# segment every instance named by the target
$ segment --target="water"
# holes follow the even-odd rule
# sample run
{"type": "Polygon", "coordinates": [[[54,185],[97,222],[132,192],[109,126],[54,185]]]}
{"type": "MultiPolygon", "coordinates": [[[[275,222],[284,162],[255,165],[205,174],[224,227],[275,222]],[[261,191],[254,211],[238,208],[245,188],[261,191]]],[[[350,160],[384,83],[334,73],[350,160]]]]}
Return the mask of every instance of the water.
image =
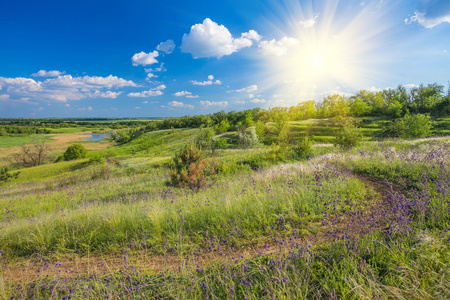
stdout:
{"type": "Polygon", "coordinates": [[[88,138],[83,139],[83,141],[100,141],[104,139],[106,137],[111,136],[110,132],[105,134],[90,134],[93,136],[88,138]]]}

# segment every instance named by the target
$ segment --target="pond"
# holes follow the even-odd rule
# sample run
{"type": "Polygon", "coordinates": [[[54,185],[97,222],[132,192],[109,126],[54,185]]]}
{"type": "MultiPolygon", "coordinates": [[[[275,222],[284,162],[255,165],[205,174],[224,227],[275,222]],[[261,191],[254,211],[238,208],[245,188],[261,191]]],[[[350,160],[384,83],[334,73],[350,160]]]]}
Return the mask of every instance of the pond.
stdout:
{"type": "Polygon", "coordinates": [[[111,133],[101,134],[96,134],[92,133],[91,135],[90,133],[91,137],[83,139],[81,140],[84,141],[101,141],[106,137],[111,136],[111,133]]]}

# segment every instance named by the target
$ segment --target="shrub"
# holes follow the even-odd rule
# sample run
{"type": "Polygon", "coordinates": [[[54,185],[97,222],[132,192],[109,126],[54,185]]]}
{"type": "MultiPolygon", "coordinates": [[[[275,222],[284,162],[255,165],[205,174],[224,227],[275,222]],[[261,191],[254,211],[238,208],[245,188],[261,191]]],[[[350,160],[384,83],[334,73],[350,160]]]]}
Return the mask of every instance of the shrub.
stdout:
{"type": "Polygon", "coordinates": [[[311,142],[309,138],[307,137],[300,139],[294,147],[292,148],[294,156],[297,159],[308,159],[311,154],[311,142]]]}
{"type": "Polygon", "coordinates": [[[3,183],[5,183],[10,180],[18,178],[18,176],[20,172],[13,173],[9,173],[9,171],[8,167],[2,167],[4,168],[0,168],[0,185],[3,183]]]}
{"type": "Polygon", "coordinates": [[[402,135],[403,138],[415,138],[426,137],[430,135],[431,131],[431,121],[429,115],[419,114],[410,115],[408,111],[407,113],[401,120],[401,125],[403,130],[402,135]]]}
{"type": "Polygon", "coordinates": [[[228,119],[223,119],[219,124],[215,126],[215,131],[220,134],[227,132],[230,127],[230,123],[229,123],[228,119]]]}
{"type": "Polygon", "coordinates": [[[290,155],[291,154],[291,150],[288,144],[280,144],[280,145],[273,143],[271,146],[270,150],[266,153],[266,159],[271,162],[273,163],[280,162],[285,162],[290,155]]]}
{"type": "Polygon", "coordinates": [[[344,127],[340,128],[335,137],[334,141],[334,145],[342,149],[347,150],[354,147],[358,146],[361,141],[363,136],[362,135],[359,129],[353,126],[342,126],[344,127]]]}
{"type": "Polygon", "coordinates": [[[103,165],[105,163],[105,159],[101,154],[97,154],[97,153],[95,154],[91,154],[90,157],[89,163],[92,164],[99,164],[103,165]]]}
{"type": "Polygon", "coordinates": [[[239,142],[245,150],[246,149],[251,148],[257,146],[259,143],[259,138],[257,134],[256,133],[255,128],[250,128],[250,132],[248,133],[244,132],[240,132],[239,135],[239,142]]]}
{"type": "Polygon", "coordinates": [[[64,160],[66,161],[78,159],[85,158],[88,156],[87,150],[80,144],[74,144],[70,146],[69,146],[65,152],[64,155],[64,160]]]}
{"type": "Polygon", "coordinates": [[[170,165],[170,171],[171,183],[176,186],[182,187],[187,186],[196,191],[206,185],[206,176],[214,174],[214,165],[211,166],[208,160],[203,158],[203,151],[195,145],[190,145],[185,147],[175,154],[170,165]]]}
{"type": "Polygon", "coordinates": [[[225,149],[227,146],[227,140],[224,138],[220,138],[216,140],[215,141],[215,147],[221,149],[225,149]]]}

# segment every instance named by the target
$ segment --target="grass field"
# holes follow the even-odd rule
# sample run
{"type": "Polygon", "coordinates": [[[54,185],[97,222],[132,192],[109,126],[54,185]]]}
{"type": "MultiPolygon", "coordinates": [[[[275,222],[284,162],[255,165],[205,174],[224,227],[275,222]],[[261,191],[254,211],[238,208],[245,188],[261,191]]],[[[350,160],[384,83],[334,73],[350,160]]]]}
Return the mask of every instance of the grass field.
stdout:
{"type": "MultiPolygon", "coordinates": [[[[92,164],[86,159],[49,164],[20,170],[19,177],[0,187],[0,293],[2,298],[23,298],[156,299],[383,299],[442,299],[450,297],[450,204],[449,191],[450,173],[450,143],[448,137],[439,139],[367,141],[349,152],[318,144],[312,148],[312,156],[307,160],[264,165],[255,171],[248,162],[263,158],[269,150],[264,147],[242,150],[230,145],[229,149],[216,151],[213,156],[218,172],[210,178],[206,187],[198,191],[171,186],[168,165],[173,154],[197,136],[199,129],[173,129],[146,133],[127,144],[113,146],[107,142],[82,144],[107,158],[105,164],[92,164]]],[[[73,138],[62,133],[54,143],[70,143],[73,138]]],[[[292,123],[293,130],[304,130],[304,123],[292,123]]],[[[221,135],[233,143],[235,133],[221,135]]],[[[323,125],[323,134],[328,134],[330,129],[323,125]]],[[[206,157],[211,160],[212,152],[205,152],[206,157]]]]}

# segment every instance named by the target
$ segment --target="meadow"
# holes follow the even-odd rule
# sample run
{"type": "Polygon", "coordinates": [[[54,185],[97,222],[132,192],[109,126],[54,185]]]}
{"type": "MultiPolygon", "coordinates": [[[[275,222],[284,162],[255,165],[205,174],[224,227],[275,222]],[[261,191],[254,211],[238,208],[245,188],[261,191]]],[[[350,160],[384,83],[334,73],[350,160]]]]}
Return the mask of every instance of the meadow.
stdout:
{"type": "MultiPolygon", "coordinates": [[[[298,139],[307,131],[315,137],[308,159],[260,162],[271,149],[262,145],[249,149],[240,149],[235,143],[237,133],[230,132],[213,138],[228,137],[225,149],[205,150],[205,157],[214,163],[216,171],[201,189],[182,188],[172,184],[169,165],[174,154],[199,135],[200,129],[171,129],[146,132],[127,143],[89,151],[105,158],[105,163],[92,163],[88,158],[19,169],[19,177],[0,186],[0,296],[5,299],[327,299],[442,299],[450,297],[450,193],[450,139],[445,137],[414,140],[389,139],[378,141],[374,132],[384,120],[378,118],[365,122],[365,141],[350,150],[342,150],[326,143],[333,139],[334,128],[324,120],[290,122],[290,135],[298,139]]],[[[440,128],[446,130],[444,119],[440,128]]]]}

